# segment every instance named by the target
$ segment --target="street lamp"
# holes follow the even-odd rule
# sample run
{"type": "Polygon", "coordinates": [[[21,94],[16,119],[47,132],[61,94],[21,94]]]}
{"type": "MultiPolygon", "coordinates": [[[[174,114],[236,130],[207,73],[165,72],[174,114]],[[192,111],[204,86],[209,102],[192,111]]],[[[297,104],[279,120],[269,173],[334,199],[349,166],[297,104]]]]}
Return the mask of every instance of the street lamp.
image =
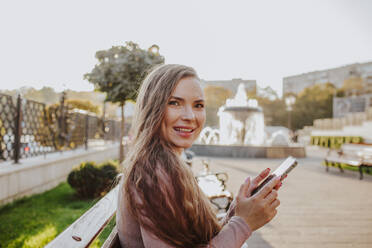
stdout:
{"type": "Polygon", "coordinates": [[[291,111],[293,110],[292,107],[296,100],[295,96],[291,95],[290,95],[285,98],[285,103],[287,107],[286,109],[288,112],[288,127],[291,131],[291,111]]]}

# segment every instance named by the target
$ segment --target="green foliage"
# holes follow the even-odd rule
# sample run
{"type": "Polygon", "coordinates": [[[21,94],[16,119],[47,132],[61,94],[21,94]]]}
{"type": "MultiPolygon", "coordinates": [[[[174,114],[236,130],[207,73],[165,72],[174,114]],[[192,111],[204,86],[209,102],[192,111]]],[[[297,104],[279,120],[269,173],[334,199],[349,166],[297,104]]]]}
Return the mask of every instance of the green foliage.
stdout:
{"type": "Polygon", "coordinates": [[[364,87],[364,83],[362,78],[360,77],[353,76],[344,80],[343,85],[341,89],[345,92],[346,95],[360,94],[364,93],[363,91],[364,87]]]}
{"type": "Polygon", "coordinates": [[[118,102],[123,106],[126,100],[136,100],[137,91],[147,71],[156,64],[160,64],[164,62],[164,58],[158,53],[158,46],[155,45],[146,50],[141,49],[135,42],[127,42],[125,46],[114,46],[107,50],[97,51],[96,56],[98,63],[91,72],[84,75],[84,78],[94,85],[97,91],[106,92],[106,100],[114,103],[118,102]]]}
{"type": "Polygon", "coordinates": [[[101,196],[108,192],[114,185],[114,181],[118,173],[118,164],[112,161],[107,162],[97,166],[94,162],[89,161],[82,163],[77,167],[72,170],[68,176],[67,180],[71,187],[75,189],[78,196],[82,198],[93,198],[101,196]]]}
{"type": "Polygon", "coordinates": [[[43,247],[77,219],[85,212],[95,204],[97,200],[83,200],[76,198],[74,191],[67,183],[63,183],[51,190],[38,195],[21,199],[10,204],[4,206],[0,208],[0,247],[18,248],[23,247],[43,247]]]}
{"type": "Polygon", "coordinates": [[[87,100],[72,99],[68,99],[66,102],[68,106],[73,109],[79,109],[88,111],[94,113],[98,115],[100,111],[98,106],[93,104],[91,101],[87,100]]]}
{"type": "Polygon", "coordinates": [[[287,126],[287,114],[286,107],[284,101],[284,100],[276,98],[272,100],[268,98],[259,96],[256,97],[256,98],[258,102],[258,105],[262,107],[265,121],[265,125],[276,126],[287,126]]]}
{"type": "Polygon", "coordinates": [[[305,126],[312,126],[315,119],[332,118],[333,104],[333,96],[337,93],[335,88],[330,82],[325,84],[317,84],[313,86],[306,88],[298,95],[292,111],[291,125],[293,129],[300,129],[305,126]]]}
{"type": "Polygon", "coordinates": [[[287,113],[285,104],[284,100],[280,99],[274,90],[270,87],[261,88],[259,87],[257,92],[248,91],[246,92],[249,99],[256,99],[259,105],[263,110],[265,125],[274,126],[287,126],[287,113]]]}
{"type": "Polygon", "coordinates": [[[59,101],[59,95],[58,93],[54,91],[54,89],[50,87],[43,87],[42,89],[38,90],[37,90],[33,88],[28,89],[23,96],[23,97],[27,99],[36,101],[41,102],[46,104],[50,104],[55,103],[59,101]]]}

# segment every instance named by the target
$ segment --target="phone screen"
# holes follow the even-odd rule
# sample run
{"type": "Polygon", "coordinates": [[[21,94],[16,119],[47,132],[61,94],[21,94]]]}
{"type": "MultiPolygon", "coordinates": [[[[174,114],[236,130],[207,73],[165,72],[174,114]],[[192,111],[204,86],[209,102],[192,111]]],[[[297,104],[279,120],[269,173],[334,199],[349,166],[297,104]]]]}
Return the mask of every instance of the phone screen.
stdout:
{"type": "Polygon", "coordinates": [[[287,175],[291,170],[297,166],[297,162],[296,159],[291,156],[289,156],[274,172],[270,175],[256,188],[252,191],[252,195],[254,195],[256,193],[266,184],[273,178],[276,176],[280,176],[282,181],[284,179],[285,175],[287,175]]]}

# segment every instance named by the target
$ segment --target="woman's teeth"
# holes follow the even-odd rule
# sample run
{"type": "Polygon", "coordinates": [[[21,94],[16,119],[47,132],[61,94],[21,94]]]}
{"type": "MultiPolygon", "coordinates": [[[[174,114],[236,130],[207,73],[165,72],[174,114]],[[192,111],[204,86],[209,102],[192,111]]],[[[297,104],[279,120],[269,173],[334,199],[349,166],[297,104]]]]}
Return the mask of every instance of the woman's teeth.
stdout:
{"type": "Polygon", "coordinates": [[[180,128],[175,128],[176,131],[185,132],[192,132],[192,129],[180,128]]]}

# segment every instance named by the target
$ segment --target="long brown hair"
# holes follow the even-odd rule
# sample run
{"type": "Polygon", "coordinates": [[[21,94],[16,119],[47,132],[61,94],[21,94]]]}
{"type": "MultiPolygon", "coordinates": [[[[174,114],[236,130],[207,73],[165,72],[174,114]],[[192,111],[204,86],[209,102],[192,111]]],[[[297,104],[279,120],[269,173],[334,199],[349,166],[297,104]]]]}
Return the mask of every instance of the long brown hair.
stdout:
{"type": "Polygon", "coordinates": [[[190,168],[182,162],[173,150],[171,144],[162,139],[160,133],[160,126],[164,116],[166,105],[177,83],[185,77],[198,77],[193,68],[181,65],[162,65],[153,70],[145,79],[140,88],[135,111],[132,127],[133,140],[127,157],[124,162],[125,168],[124,194],[127,200],[129,210],[143,228],[148,230],[158,238],[176,247],[193,247],[205,245],[220,231],[221,227],[206,197],[199,188],[190,168]]]}

